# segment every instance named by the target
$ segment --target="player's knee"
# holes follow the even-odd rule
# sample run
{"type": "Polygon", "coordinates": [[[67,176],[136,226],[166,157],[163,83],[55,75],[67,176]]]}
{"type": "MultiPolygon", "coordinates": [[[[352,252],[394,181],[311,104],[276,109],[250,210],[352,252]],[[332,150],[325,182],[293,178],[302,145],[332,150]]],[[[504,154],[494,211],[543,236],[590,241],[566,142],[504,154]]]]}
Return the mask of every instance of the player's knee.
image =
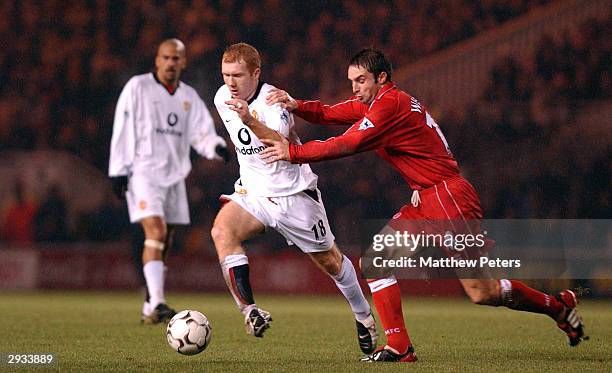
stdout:
{"type": "Polygon", "coordinates": [[[218,250],[219,250],[231,245],[233,241],[233,236],[231,230],[227,227],[219,224],[215,224],[211,230],[211,236],[218,250]]]}
{"type": "Polygon", "coordinates": [[[480,305],[498,305],[498,297],[494,294],[484,289],[471,290],[473,291],[468,292],[468,295],[472,303],[480,305]]]}
{"type": "Polygon", "coordinates": [[[145,249],[148,249],[161,252],[165,249],[165,245],[163,241],[158,240],[154,239],[145,239],[144,244],[145,249]]]}
{"type": "Polygon", "coordinates": [[[167,246],[163,242],[158,240],[152,239],[145,239],[144,243],[143,256],[142,254],[143,265],[150,261],[155,260],[163,260],[163,252],[167,246]]]}
{"type": "Polygon", "coordinates": [[[216,246],[219,246],[220,243],[223,239],[224,233],[224,229],[216,225],[214,225],[211,230],[210,233],[213,240],[216,246]]]}
{"type": "Polygon", "coordinates": [[[167,230],[165,226],[156,224],[154,225],[149,225],[145,230],[145,235],[147,239],[163,242],[165,242],[167,237],[167,230]]]}

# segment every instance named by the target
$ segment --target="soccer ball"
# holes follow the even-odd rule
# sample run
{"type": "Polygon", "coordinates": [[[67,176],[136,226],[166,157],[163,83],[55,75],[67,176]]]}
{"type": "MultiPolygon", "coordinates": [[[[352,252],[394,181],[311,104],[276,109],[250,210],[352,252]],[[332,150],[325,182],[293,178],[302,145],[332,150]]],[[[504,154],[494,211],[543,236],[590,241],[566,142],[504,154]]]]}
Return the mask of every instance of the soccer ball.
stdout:
{"type": "Polygon", "coordinates": [[[194,355],[203,351],[209,344],[211,337],[211,327],[207,317],[198,311],[190,310],[185,310],[178,313],[172,318],[168,324],[166,334],[168,342],[171,348],[184,355],[194,355]]]}

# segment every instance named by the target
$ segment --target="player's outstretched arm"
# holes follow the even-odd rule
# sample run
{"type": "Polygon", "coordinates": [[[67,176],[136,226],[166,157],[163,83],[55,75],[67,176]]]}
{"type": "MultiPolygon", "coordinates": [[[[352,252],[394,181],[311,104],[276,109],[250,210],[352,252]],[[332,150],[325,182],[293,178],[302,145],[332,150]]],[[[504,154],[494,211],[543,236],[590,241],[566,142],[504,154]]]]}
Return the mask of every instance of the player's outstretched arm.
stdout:
{"type": "Polygon", "coordinates": [[[263,141],[264,139],[275,140],[280,140],[281,137],[278,132],[266,126],[257,119],[252,116],[249,112],[248,108],[248,104],[245,100],[237,99],[232,99],[224,102],[232,111],[236,112],[244,124],[248,126],[259,139],[263,141]]]}
{"type": "Polygon", "coordinates": [[[315,100],[297,100],[293,98],[285,91],[276,88],[271,90],[265,100],[268,105],[280,104],[282,108],[287,110],[307,121],[314,124],[335,125],[350,125],[365,115],[368,106],[359,103],[358,98],[353,98],[331,105],[327,105],[315,100]]]}
{"type": "Polygon", "coordinates": [[[268,147],[259,155],[268,164],[279,161],[291,161],[289,146],[289,142],[284,136],[279,140],[268,140],[264,139],[260,140],[268,147]]]}
{"type": "Polygon", "coordinates": [[[310,141],[302,145],[292,144],[287,141],[261,141],[268,146],[259,156],[267,163],[283,160],[301,164],[341,158],[357,153],[373,150],[386,145],[385,137],[393,128],[389,119],[393,117],[394,107],[379,107],[381,108],[369,114],[372,120],[365,117],[358,121],[342,135],[329,138],[323,141],[318,140],[310,141]]]}
{"type": "Polygon", "coordinates": [[[275,88],[269,91],[270,92],[266,98],[266,104],[270,106],[276,104],[280,104],[282,108],[290,112],[297,109],[298,105],[297,101],[290,96],[286,91],[275,88]]]}

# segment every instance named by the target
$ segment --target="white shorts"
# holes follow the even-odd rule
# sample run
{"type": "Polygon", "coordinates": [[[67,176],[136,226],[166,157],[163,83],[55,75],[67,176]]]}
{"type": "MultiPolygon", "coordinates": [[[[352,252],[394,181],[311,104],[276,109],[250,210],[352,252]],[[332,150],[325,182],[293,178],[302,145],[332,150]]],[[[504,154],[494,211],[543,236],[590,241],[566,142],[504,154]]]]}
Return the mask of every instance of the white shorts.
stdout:
{"type": "Polygon", "coordinates": [[[273,228],[283,236],[289,245],[297,245],[304,253],[315,252],[322,252],[331,249],[335,239],[330,227],[319,189],[300,192],[294,195],[279,197],[259,197],[246,194],[234,193],[230,195],[222,195],[221,199],[230,200],[235,202],[261,222],[264,226],[273,228]]]}
{"type": "Polygon", "coordinates": [[[178,224],[185,225],[190,223],[189,211],[185,184],[184,180],[168,187],[162,187],[156,184],[155,181],[140,175],[132,175],[129,180],[128,190],[126,196],[127,204],[131,223],[138,222],[146,217],[155,216],[160,216],[169,224],[178,224]]]}

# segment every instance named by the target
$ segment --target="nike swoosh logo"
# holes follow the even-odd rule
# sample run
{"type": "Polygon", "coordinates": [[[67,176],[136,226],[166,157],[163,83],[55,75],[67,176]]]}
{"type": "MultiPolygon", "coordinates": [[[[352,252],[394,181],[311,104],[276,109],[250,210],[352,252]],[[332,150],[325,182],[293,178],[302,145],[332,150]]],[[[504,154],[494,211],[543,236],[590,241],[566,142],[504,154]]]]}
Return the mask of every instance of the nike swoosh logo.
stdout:
{"type": "Polygon", "coordinates": [[[223,120],[226,122],[230,122],[232,120],[223,120]]]}

